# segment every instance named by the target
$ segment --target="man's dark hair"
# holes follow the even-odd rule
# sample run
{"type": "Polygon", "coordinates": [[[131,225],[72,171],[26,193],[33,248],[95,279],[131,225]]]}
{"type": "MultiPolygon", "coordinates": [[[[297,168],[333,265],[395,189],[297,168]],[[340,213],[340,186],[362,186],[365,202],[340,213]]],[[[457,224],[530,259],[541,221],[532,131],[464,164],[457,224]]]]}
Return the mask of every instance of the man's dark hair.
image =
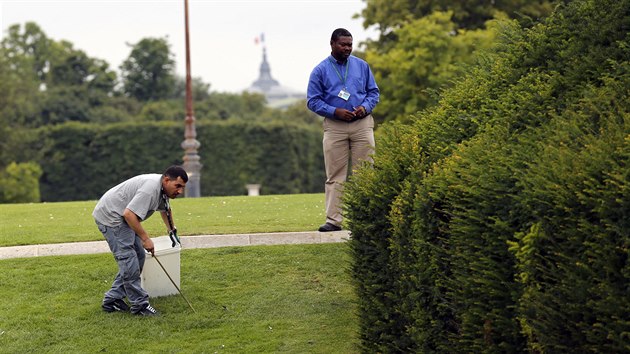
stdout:
{"type": "Polygon", "coordinates": [[[168,168],[167,169],[163,174],[163,176],[165,176],[172,180],[176,180],[180,176],[182,180],[187,183],[188,181],[188,175],[184,169],[180,166],[173,165],[168,168]]]}
{"type": "Polygon", "coordinates": [[[338,37],[352,37],[351,33],[347,30],[343,28],[339,28],[335,30],[334,30],[331,36],[331,41],[338,41],[336,40],[340,38],[338,37]]]}

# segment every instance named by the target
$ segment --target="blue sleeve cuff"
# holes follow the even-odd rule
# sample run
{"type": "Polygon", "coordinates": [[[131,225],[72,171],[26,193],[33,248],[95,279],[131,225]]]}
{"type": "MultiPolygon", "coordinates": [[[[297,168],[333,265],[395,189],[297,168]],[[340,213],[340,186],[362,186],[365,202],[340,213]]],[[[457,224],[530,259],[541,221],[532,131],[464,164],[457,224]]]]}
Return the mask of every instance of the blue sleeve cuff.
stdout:
{"type": "Polygon", "coordinates": [[[336,108],[332,106],[329,106],[326,112],[325,118],[334,118],[334,115],[336,108]]]}

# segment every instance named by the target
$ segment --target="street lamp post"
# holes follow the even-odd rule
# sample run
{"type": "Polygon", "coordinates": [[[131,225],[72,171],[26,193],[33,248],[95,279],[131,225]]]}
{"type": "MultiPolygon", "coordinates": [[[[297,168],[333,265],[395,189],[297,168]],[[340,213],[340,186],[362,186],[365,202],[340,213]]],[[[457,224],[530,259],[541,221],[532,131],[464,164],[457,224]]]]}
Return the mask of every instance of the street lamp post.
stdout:
{"type": "Polygon", "coordinates": [[[186,111],[184,140],[181,145],[185,152],[183,159],[183,167],[189,176],[189,180],[186,186],[185,193],[185,197],[200,197],[200,174],[202,165],[197,151],[201,144],[196,138],[195,118],[193,110],[190,61],[189,25],[188,6],[188,1],[184,0],[185,14],[185,34],[186,56],[186,111]]]}

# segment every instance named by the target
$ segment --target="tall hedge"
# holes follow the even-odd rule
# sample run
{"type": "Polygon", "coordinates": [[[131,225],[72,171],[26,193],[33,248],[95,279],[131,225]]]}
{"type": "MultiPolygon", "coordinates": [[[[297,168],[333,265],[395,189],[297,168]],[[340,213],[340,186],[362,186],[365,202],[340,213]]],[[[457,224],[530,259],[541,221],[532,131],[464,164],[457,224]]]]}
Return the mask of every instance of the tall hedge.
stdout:
{"type": "Polygon", "coordinates": [[[530,213],[532,222],[521,229],[511,247],[518,260],[518,278],[524,289],[519,301],[519,321],[532,351],[626,352],[630,352],[630,178],[630,103],[628,95],[630,84],[630,64],[625,62],[602,77],[600,85],[589,85],[583,88],[584,98],[567,107],[562,116],[554,118],[548,128],[541,132],[547,143],[534,145],[533,136],[528,142],[535,147],[529,169],[522,171],[519,179],[523,190],[516,198],[530,213]]]}
{"type": "MultiPolygon", "coordinates": [[[[183,124],[170,122],[101,124],[68,123],[31,131],[17,131],[14,136],[9,137],[12,151],[3,152],[3,160],[9,155],[21,161],[35,161],[41,165],[43,174],[40,180],[42,201],[86,200],[99,198],[106,190],[124,179],[143,173],[160,173],[171,164],[181,164],[184,153],[180,145],[183,139],[183,124]]],[[[201,144],[199,154],[203,165],[200,182],[202,195],[241,195],[246,193],[245,184],[260,183],[262,194],[314,193],[323,191],[325,177],[321,144],[322,134],[321,129],[303,124],[279,123],[214,122],[197,124],[197,138],[201,144]]]]}
{"type": "Polygon", "coordinates": [[[357,172],[346,188],[346,214],[352,234],[353,273],[359,298],[362,348],[367,352],[630,352],[630,301],[627,295],[630,285],[630,187],[630,97],[630,0],[584,0],[562,3],[550,18],[531,29],[521,29],[514,23],[504,23],[498,46],[481,57],[479,63],[451,89],[444,92],[438,107],[418,114],[412,127],[386,126],[379,138],[374,166],[357,172]]]}

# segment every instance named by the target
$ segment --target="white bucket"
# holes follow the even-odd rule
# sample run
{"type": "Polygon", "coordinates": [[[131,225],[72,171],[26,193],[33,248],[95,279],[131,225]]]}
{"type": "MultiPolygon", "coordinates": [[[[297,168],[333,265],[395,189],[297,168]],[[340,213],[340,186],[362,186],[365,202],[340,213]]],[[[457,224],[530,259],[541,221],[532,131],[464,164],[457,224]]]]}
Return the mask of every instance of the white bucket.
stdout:
{"type": "MultiPolygon", "coordinates": [[[[174,286],[156,260],[151,254],[147,254],[143,270],[141,274],[141,285],[148,293],[151,298],[178,294],[177,288],[174,286]]],[[[172,242],[168,236],[152,238],[154,245],[154,253],[166,270],[174,282],[180,287],[180,255],[181,247],[178,243],[175,247],[172,247],[172,242]]]]}

